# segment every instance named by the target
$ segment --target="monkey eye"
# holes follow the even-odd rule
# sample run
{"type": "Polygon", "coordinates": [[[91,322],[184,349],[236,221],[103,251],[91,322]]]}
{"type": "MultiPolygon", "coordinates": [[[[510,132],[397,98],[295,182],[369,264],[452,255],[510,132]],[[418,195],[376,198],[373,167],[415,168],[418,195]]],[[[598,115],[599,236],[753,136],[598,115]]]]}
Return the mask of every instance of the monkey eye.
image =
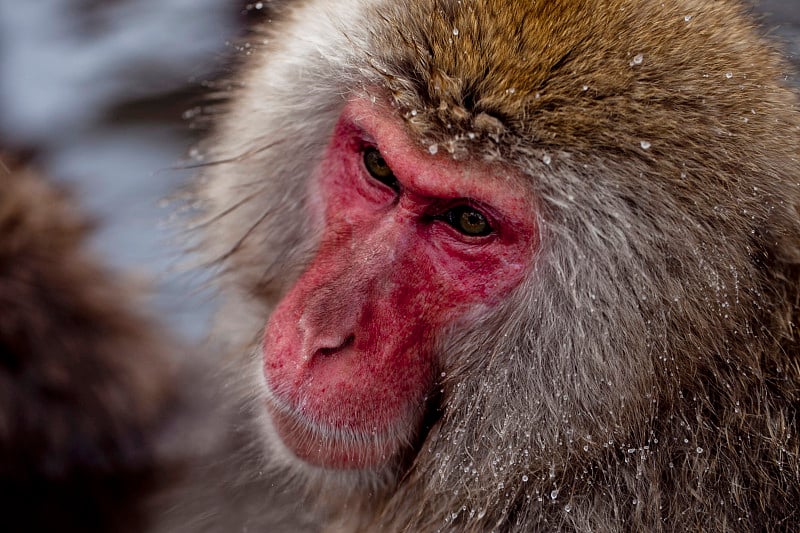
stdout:
{"type": "Polygon", "coordinates": [[[400,185],[392,170],[381,155],[377,148],[370,146],[364,150],[363,155],[364,165],[367,171],[373,178],[394,190],[399,192],[400,185]]]}
{"type": "Polygon", "coordinates": [[[490,235],[493,231],[487,219],[482,213],[470,206],[466,205],[460,205],[447,211],[439,217],[462,234],[472,237],[478,237],[490,235]]]}

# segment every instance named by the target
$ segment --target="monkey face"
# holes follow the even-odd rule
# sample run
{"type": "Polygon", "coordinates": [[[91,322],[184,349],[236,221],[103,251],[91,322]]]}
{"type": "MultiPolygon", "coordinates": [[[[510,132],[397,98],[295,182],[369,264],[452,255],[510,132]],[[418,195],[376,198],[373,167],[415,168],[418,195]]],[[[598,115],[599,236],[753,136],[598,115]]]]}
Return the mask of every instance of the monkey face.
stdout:
{"type": "Polygon", "coordinates": [[[267,326],[264,341],[264,371],[269,392],[267,405],[274,425],[284,444],[301,459],[319,466],[346,469],[382,466],[392,461],[418,435],[437,367],[432,348],[436,332],[456,322],[465,312],[477,306],[491,308],[526,276],[536,244],[532,209],[516,176],[501,169],[463,163],[437,156],[413,144],[391,112],[363,99],[352,99],[344,109],[313,179],[320,199],[312,208],[325,227],[318,250],[303,274],[278,305],[267,326]]]}

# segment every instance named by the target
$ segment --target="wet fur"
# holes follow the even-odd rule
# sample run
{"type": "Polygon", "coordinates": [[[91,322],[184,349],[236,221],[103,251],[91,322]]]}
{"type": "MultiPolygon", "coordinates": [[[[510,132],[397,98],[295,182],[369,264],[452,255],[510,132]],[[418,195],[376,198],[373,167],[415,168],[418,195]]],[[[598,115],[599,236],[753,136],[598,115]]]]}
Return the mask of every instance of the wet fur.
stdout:
{"type": "MultiPolygon", "coordinates": [[[[796,327],[800,294],[800,113],[797,95],[784,82],[785,65],[738,2],[693,0],[507,2],[423,0],[399,3],[345,0],[301,3],[281,13],[253,43],[241,79],[208,144],[199,198],[205,205],[203,254],[219,268],[223,308],[216,337],[225,339],[226,367],[247,367],[244,380],[226,380],[239,432],[224,443],[206,484],[226,487],[224,499],[201,487],[178,495],[204,511],[187,531],[228,531],[247,526],[266,529],[273,519],[286,528],[405,531],[649,531],[794,530],[800,528],[800,444],[797,418],[800,364],[796,327]],[[412,138],[451,157],[508,164],[528,177],[542,240],[531,274],[504,306],[439,335],[441,381],[424,441],[392,471],[352,476],[310,469],[273,455],[269,423],[263,420],[258,344],[269,313],[312,255],[320,227],[306,215],[314,194],[307,183],[348,95],[365,94],[391,103],[412,138]]],[[[170,530],[187,521],[180,504],[171,508],[170,530]]]]}

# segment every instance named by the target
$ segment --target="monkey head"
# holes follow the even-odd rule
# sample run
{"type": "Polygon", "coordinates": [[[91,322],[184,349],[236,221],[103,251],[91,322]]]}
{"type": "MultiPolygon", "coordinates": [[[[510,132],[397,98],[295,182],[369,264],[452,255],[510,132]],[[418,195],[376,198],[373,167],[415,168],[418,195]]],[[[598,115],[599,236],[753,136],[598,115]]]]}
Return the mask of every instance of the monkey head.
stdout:
{"type": "MultiPolygon", "coordinates": [[[[800,256],[798,118],[796,95],[780,81],[783,67],[735,2],[630,0],[533,2],[422,0],[401,2],[341,0],[297,3],[276,16],[251,43],[246,69],[207,148],[208,165],[200,192],[208,216],[203,247],[222,268],[222,327],[233,351],[250,355],[248,402],[263,423],[270,454],[285,456],[290,467],[319,474],[353,471],[384,477],[392,487],[384,517],[401,516],[404,496],[436,493],[438,505],[471,524],[549,516],[546,503],[560,498],[593,509],[601,503],[591,491],[611,483],[610,492],[627,491],[626,510],[672,478],[666,466],[680,460],[686,477],[709,467],[699,450],[719,449],[723,419],[748,434],[768,434],[751,426],[798,376],[786,374],[792,316],[793,269],[800,256]]],[[[425,530],[436,510],[403,521],[425,530]]]]}

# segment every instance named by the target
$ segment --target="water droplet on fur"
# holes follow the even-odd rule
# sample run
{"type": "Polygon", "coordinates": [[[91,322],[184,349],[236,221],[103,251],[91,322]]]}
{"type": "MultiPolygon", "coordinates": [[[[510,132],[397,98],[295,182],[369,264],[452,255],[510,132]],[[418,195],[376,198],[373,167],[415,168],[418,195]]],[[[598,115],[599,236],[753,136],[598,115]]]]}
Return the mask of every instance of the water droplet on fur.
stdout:
{"type": "Polygon", "coordinates": [[[189,156],[192,160],[197,161],[202,161],[203,159],[203,154],[198,148],[194,147],[189,150],[189,156]]]}
{"type": "Polygon", "coordinates": [[[542,161],[547,165],[550,165],[552,160],[550,155],[546,154],[542,157],[542,161]]]}
{"type": "Polygon", "coordinates": [[[453,28],[452,32],[454,36],[458,36],[459,35],[459,31],[458,28],[453,28]]]}
{"type": "Polygon", "coordinates": [[[641,65],[643,62],[643,58],[644,58],[643,54],[639,54],[635,55],[630,63],[631,66],[636,65],[641,65]]]}
{"type": "Polygon", "coordinates": [[[431,144],[428,148],[428,150],[431,155],[436,155],[434,154],[438,153],[439,148],[437,144],[433,143],[435,144],[431,144]]]}
{"type": "Polygon", "coordinates": [[[643,140],[639,142],[642,149],[647,150],[651,147],[651,143],[647,141],[643,140]]]}
{"type": "Polygon", "coordinates": [[[550,498],[553,500],[557,499],[559,493],[559,489],[555,489],[550,492],[550,498]]]}

